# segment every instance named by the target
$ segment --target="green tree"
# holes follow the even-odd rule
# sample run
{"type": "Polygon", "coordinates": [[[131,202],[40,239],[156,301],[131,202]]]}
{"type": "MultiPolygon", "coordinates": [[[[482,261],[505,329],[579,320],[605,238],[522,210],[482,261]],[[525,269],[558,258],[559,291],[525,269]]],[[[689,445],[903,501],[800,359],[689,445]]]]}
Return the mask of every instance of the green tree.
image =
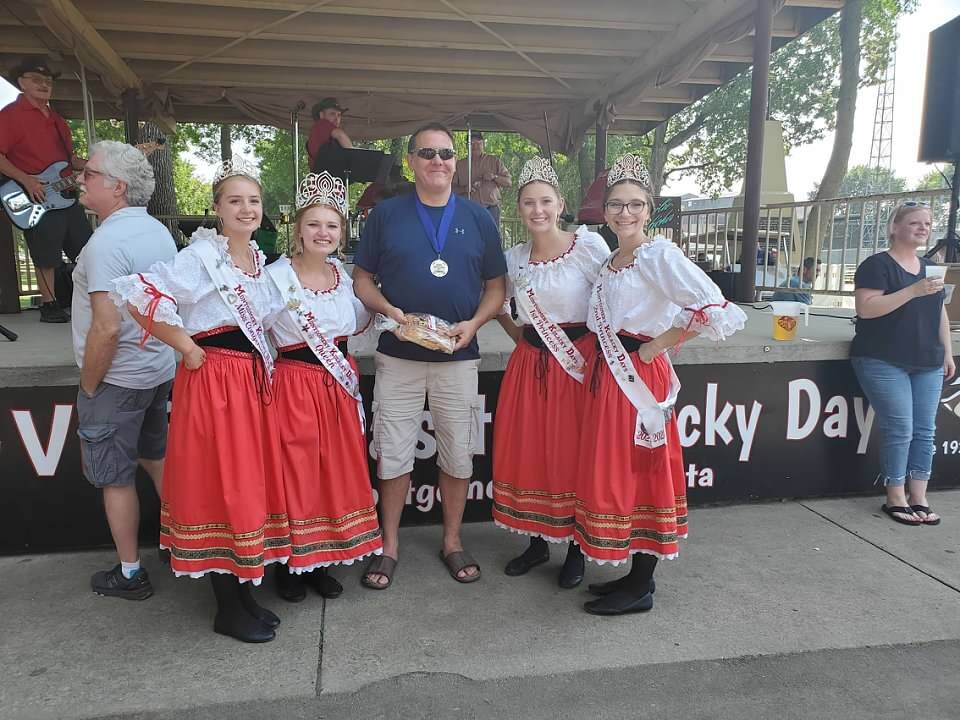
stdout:
{"type": "MultiPolygon", "coordinates": [[[[907,181],[891,170],[874,168],[864,165],[857,165],[851,167],[840,183],[836,197],[859,197],[867,195],[902,192],[906,190],[907,181]]],[[[818,197],[819,188],[815,188],[810,194],[811,199],[818,197]]]]}
{"type": "Polygon", "coordinates": [[[947,167],[942,171],[936,168],[931,170],[919,180],[914,189],[917,190],[929,190],[948,189],[952,180],[953,172],[953,167],[947,167]]]}

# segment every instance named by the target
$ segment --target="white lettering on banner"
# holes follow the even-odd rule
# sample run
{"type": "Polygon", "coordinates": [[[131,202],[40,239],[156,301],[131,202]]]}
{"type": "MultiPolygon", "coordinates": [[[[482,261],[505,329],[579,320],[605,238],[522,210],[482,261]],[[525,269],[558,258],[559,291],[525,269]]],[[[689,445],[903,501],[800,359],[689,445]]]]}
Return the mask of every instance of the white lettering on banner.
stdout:
{"type": "Polygon", "coordinates": [[[718,383],[707,383],[704,407],[703,421],[699,409],[693,405],[684,406],[677,414],[678,427],[682,447],[691,447],[703,437],[705,446],[716,446],[718,437],[725,445],[729,445],[734,441],[734,437],[727,425],[733,415],[736,419],[736,427],[742,443],[738,461],[745,462],[749,461],[763,405],[757,401],[753,401],[748,416],[746,404],[733,404],[726,402],[718,413],[718,383]],[[702,422],[704,431],[697,429],[702,422]]]}
{"type": "Polygon", "coordinates": [[[875,415],[872,405],[867,408],[865,413],[864,408],[865,402],[863,397],[854,397],[854,413],[860,437],[857,450],[857,454],[865,454],[869,440],[875,415]]]}
{"type": "MultiPolygon", "coordinates": [[[[415,458],[422,460],[433,457],[437,452],[436,440],[433,434],[434,428],[432,413],[424,409],[415,448],[415,458]]],[[[483,412],[483,419],[484,428],[494,420],[491,412],[483,412]]],[[[480,450],[477,455],[486,455],[485,436],[484,432],[480,439],[480,450]]],[[[377,459],[372,440],[368,444],[368,453],[372,459],[377,459]]],[[[480,402],[485,406],[485,395],[478,395],[480,402]]]]}
{"type": "MultiPolygon", "coordinates": [[[[788,386],[788,404],[786,440],[805,440],[816,430],[820,418],[821,412],[827,416],[820,428],[826,438],[846,438],[849,433],[849,400],[843,396],[832,396],[824,405],[819,388],[811,379],[798,379],[790,382],[788,386]],[[805,404],[807,415],[802,415],[805,404]]],[[[861,455],[866,453],[875,414],[871,406],[866,408],[864,398],[854,396],[853,401],[855,418],[860,437],[856,453],[861,455]]]]}
{"type": "Polygon", "coordinates": [[[11,410],[22,443],[37,475],[41,477],[50,477],[55,475],[61,459],[73,411],[73,405],[58,405],[54,407],[53,421],[45,450],[42,445],[30,410],[11,410]]]}
{"type": "Polygon", "coordinates": [[[713,487],[715,476],[713,468],[699,468],[694,464],[689,464],[686,475],[688,488],[705,487],[713,487]]]}

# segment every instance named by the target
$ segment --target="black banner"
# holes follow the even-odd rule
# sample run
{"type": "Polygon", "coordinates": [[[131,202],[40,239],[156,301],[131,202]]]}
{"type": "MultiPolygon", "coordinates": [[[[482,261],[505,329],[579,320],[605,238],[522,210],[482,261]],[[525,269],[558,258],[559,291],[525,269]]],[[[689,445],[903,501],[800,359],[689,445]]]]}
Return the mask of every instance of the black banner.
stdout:
{"type": "MultiPolygon", "coordinates": [[[[879,472],[877,431],[873,414],[847,361],[722,365],[681,365],[676,368],[682,384],[677,413],[691,504],[758,499],[824,496],[881,491],[873,486],[879,472]]],[[[75,387],[0,388],[0,495],[5,518],[0,527],[0,553],[13,553],[106,546],[111,543],[98,492],[82,477],[76,428],[75,387]]],[[[417,447],[413,481],[403,519],[404,524],[438,523],[442,519],[436,488],[436,447],[429,410],[425,410],[417,447]]],[[[960,382],[945,385],[938,417],[932,488],[960,485],[960,382]]],[[[476,456],[465,518],[469,521],[489,520],[492,489],[492,425],[502,373],[480,373],[479,388],[486,408],[484,454],[476,456]]],[[[141,472],[138,482],[141,492],[142,537],[145,543],[156,541],[158,504],[147,476],[141,472]]],[[[369,419],[373,378],[364,375],[361,384],[369,419]]],[[[371,478],[375,478],[375,463],[371,457],[371,478]]]]}

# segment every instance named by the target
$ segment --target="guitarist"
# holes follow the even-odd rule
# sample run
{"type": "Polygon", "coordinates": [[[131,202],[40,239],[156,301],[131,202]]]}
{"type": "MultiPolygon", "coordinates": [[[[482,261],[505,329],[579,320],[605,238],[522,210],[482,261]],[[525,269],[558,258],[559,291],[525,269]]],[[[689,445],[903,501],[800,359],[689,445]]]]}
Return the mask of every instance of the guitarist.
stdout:
{"type": "MultiPolygon", "coordinates": [[[[40,58],[25,58],[9,74],[23,92],[19,97],[0,111],[0,173],[20,183],[35,202],[42,201],[45,193],[42,185],[34,176],[56,161],[68,161],[74,170],[82,169],[86,161],[74,155],[70,131],[64,119],[49,107],[54,80],[57,76],[40,58]]],[[[36,270],[42,300],[41,322],[64,323],[70,319],[57,303],[54,292],[54,272],[61,264],[64,251],[73,262],[91,235],[91,227],[79,202],[68,208],[47,212],[35,228],[23,231],[36,270]]]]}

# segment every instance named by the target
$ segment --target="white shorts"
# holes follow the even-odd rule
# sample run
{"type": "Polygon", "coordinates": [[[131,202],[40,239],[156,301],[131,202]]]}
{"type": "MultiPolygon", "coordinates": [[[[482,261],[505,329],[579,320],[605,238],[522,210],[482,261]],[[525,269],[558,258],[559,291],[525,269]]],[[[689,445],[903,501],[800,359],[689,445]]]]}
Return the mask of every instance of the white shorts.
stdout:
{"type": "Polygon", "coordinates": [[[429,401],[438,452],[437,464],[442,471],[455,478],[469,479],[473,473],[473,455],[482,447],[484,410],[482,400],[478,395],[478,374],[479,360],[429,362],[400,359],[377,352],[375,356],[376,374],[373,405],[373,434],[374,452],[378,459],[378,478],[391,479],[412,472],[419,433],[423,425],[425,398],[429,401]]]}

